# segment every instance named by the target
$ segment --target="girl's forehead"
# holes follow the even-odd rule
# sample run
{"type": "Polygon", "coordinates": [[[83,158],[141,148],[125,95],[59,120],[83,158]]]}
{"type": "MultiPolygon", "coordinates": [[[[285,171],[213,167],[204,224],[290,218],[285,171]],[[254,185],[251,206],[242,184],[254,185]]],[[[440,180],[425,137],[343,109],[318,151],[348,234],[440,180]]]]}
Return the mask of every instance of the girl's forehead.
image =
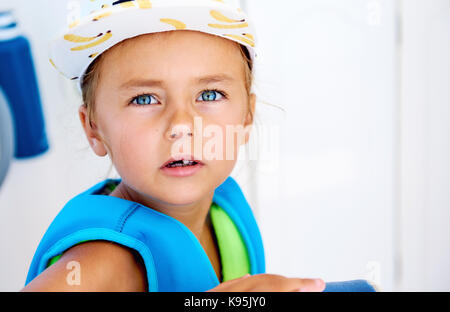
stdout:
{"type": "Polygon", "coordinates": [[[190,52],[195,52],[195,55],[203,56],[205,54],[210,55],[213,57],[222,54],[228,54],[234,50],[239,56],[239,46],[236,42],[217,36],[196,31],[186,30],[176,30],[150,34],[146,34],[131,38],[124,41],[111,48],[110,52],[117,54],[126,54],[167,55],[167,52],[175,50],[175,55],[185,56],[190,52]]]}
{"type": "Polygon", "coordinates": [[[194,31],[171,31],[161,33],[143,35],[129,39],[115,46],[109,51],[107,51],[102,64],[103,69],[108,71],[109,76],[112,72],[116,72],[115,79],[119,76],[123,78],[127,77],[137,71],[144,71],[152,76],[163,72],[191,73],[197,76],[206,72],[217,72],[226,71],[231,76],[241,75],[243,63],[238,43],[216,36],[194,31]]]}

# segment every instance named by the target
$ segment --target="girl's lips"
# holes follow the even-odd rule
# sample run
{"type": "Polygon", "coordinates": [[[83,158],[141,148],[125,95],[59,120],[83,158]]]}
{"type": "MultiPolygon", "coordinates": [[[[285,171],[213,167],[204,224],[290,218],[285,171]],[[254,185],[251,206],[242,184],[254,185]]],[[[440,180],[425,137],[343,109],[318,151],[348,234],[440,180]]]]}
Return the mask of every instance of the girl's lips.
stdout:
{"type": "Polygon", "coordinates": [[[196,163],[198,164],[182,167],[162,167],[161,170],[166,174],[170,176],[178,177],[182,177],[191,176],[198,172],[204,165],[205,164],[200,163],[196,163]]]}
{"type": "Polygon", "coordinates": [[[176,157],[172,157],[161,166],[161,170],[162,169],[172,162],[181,160],[185,160],[194,161],[202,165],[204,165],[202,162],[196,159],[191,155],[179,155],[176,157]]]}

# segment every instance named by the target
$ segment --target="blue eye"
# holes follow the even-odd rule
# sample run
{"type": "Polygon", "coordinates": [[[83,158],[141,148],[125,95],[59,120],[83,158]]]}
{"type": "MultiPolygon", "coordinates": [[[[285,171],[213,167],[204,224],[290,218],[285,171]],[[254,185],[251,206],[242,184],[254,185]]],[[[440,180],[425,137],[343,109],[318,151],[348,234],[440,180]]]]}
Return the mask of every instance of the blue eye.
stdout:
{"type": "Polygon", "coordinates": [[[221,100],[224,95],[223,93],[217,90],[207,90],[203,92],[201,96],[203,102],[204,101],[214,101],[221,100]],[[217,93],[219,95],[219,99],[217,95],[217,93]]]}
{"type": "Polygon", "coordinates": [[[137,105],[140,106],[144,106],[152,104],[155,104],[154,102],[152,103],[152,99],[154,99],[155,98],[151,95],[147,94],[141,94],[143,95],[139,95],[132,99],[131,104],[137,105]]]}

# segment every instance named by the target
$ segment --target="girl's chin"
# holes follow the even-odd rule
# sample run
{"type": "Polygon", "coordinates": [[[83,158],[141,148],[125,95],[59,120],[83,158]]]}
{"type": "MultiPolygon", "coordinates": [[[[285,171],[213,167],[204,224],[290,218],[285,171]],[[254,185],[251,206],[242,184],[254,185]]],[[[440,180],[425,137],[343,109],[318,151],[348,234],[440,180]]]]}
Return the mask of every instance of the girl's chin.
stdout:
{"type": "Polygon", "coordinates": [[[210,185],[205,181],[202,183],[198,181],[193,181],[189,182],[183,182],[163,183],[159,184],[158,196],[160,200],[161,200],[172,205],[188,205],[202,200],[209,194],[210,190],[210,185]]]}
{"type": "Polygon", "coordinates": [[[191,204],[200,200],[201,200],[203,196],[205,195],[198,191],[200,190],[194,191],[192,189],[178,190],[170,189],[172,190],[165,190],[164,193],[164,197],[167,199],[166,202],[175,205],[184,205],[191,204]]]}

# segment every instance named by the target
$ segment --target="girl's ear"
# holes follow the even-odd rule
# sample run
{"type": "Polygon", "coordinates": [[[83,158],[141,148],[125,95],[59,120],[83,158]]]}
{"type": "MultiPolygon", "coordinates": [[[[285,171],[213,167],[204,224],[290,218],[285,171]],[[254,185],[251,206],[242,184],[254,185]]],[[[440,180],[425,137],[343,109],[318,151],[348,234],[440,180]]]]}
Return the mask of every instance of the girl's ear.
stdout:
{"type": "Polygon", "coordinates": [[[79,109],[79,117],[87,138],[90,145],[93,150],[98,156],[102,157],[107,155],[107,151],[98,133],[97,127],[96,127],[95,123],[90,124],[87,112],[87,108],[82,104],[79,109]]]}

